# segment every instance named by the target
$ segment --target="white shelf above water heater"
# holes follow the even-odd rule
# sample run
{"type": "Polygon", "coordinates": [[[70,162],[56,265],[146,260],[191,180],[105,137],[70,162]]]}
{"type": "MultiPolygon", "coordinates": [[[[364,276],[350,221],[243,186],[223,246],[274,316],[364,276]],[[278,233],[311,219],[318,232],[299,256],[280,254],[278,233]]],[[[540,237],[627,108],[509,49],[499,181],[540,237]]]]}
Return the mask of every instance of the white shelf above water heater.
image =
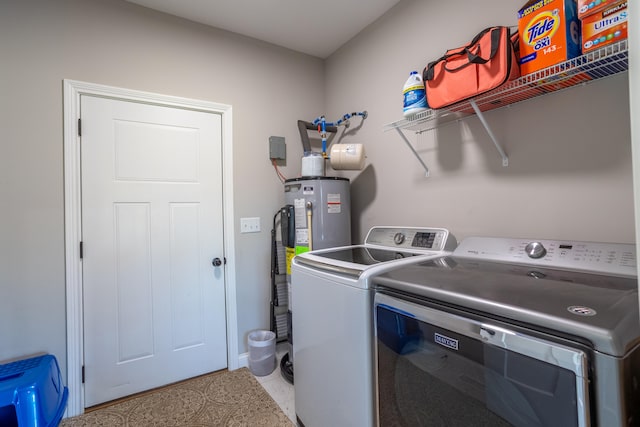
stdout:
{"type": "Polygon", "coordinates": [[[384,126],[384,131],[396,130],[424,168],[427,178],[430,171],[402,130],[408,130],[418,134],[470,116],[478,116],[502,159],[502,166],[508,166],[508,158],[501,145],[493,133],[483,113],[542,95],[584,84],[624,72],[628,71],[628,53],[627,40],[623,40],[581,56],[521,77],[487,93],[442,109],[424,111],[384,126]]]}

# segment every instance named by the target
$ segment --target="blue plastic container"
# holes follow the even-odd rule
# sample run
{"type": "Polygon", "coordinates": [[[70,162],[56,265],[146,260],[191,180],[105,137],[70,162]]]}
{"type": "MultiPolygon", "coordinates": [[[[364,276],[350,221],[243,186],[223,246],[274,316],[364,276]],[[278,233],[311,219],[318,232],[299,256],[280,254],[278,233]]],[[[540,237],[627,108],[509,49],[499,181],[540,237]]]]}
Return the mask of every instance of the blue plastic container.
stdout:
{"type": "Polygon", "coordinates": [[[68,389],[63,384],[57,360],[53,355],[45,355],[0,365],[0,426],[7,427],[54,427],[58,426],[65,410],[68,396],[68,389]]]}

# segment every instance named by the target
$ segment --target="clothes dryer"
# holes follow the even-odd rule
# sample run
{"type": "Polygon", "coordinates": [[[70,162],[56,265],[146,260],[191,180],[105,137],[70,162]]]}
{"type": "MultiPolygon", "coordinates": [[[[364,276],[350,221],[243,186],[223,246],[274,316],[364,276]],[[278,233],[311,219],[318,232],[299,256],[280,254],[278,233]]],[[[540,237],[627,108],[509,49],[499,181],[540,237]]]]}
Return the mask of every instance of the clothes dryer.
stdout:
{"type": "Polygon", "coordinates": [[[527,427],[534,426],[605,426],[618,427],[640,425],[640,326],[635,245],[566,241],[470,237],[463,240],[451,256],[401,267],[373,278],[376,289],[374,310],[376,339],[377,390],[380,426],[482,425],[527,427]]]}
{"type": "Polygon", "coordinates": [[[291,269],[292,314],[296,416],[300,425],[308,427],[372,426],[374,422],[374,383],[372,314],[373,292],[370,286],[370,277],[396,267],[447,255],[456,247],[456,240],[447,229],[439,228],[399,227],[373,227],[368,233],[363,244],[313,251],[295,256],[291,269]]]}

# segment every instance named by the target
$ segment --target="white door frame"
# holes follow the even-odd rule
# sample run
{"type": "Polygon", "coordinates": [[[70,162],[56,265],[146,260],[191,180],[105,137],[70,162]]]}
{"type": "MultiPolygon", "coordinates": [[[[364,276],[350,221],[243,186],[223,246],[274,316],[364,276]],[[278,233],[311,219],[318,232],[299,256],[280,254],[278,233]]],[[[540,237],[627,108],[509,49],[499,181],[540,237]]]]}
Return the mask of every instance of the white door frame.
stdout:
{"type": "Polygon", "coordinates": [[[84,363],[83,346],[83,294],[82,267],[79,244],[81,240],[81,185],[80,138],[78,134],[78,120],[80,116],[80,95],[88,95],[156,105],[203,111],[221,115],[222,125],[223,212],[223,235],[224,253],[227,260],[225,272],[225,292],[228,370],[239,369],[236,295],[235,264],[234,260],[235,246],[233,203],[232,107],[228,105],[107,86],[65,79],[63,83],[64,87],[64,194],[66,301],[67,325],[67,385],[69,392],[66,416],[81,415],[84,411],[84,387],[82,383],[82,367],[84,363]]]}

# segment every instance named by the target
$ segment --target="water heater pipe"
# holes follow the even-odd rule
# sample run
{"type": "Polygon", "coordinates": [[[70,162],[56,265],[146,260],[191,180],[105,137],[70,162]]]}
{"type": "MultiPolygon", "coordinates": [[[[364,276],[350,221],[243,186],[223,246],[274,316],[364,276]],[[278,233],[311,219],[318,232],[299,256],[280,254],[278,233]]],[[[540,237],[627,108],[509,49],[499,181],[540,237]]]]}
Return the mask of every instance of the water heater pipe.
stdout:
{"type": "Polygon", "coordinates": [[[306,205],[306,212],[308,228],[308,239],[309,251],[313,251],[312,240],[312,234],[313,230],[312,223],[312,202],[307,202],[306,205]]]}
{"type": "MultiPolygon", "coordinates": [[[[313,151],[307,130],[318,130],[318,127],[311,122],[300,120],[297,122],[303,148],[304,155],[307,155],[313,151]]],[[[333,126],[330,126],[325,129],[329,133],[337,133],[337,127],[333,126]]]]}
{"type": "Polygon", "coordinates": [[[354,116],[362,116],[363,120],[367,118],[368,114],[366,110],[362,112],[358,112],[346,113],[339,119],[335,122],[327,122],[324,115],[317,118],[313,121],[313,125],[317,126],[318,130],[321,135],[322,143],[322,154],[325,159],[329,157],[326,152],[327,148],[327,126],[339,126],[343,125],[348,126],[349,124],[349,119],[354,116]]]}

